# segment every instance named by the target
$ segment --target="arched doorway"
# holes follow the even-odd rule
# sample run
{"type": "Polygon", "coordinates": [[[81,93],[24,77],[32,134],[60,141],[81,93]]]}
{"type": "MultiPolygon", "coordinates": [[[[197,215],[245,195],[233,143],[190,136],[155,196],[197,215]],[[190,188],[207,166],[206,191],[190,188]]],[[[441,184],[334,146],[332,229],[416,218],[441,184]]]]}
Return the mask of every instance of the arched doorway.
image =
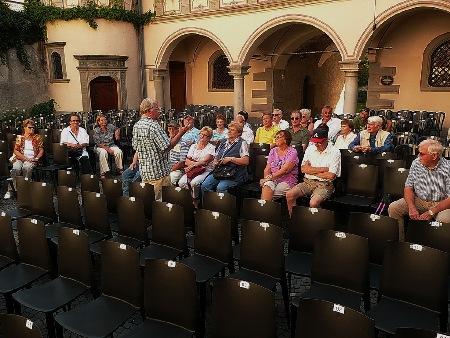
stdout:
{"type": "Polygon", "coordinates": [[[91,109],[94,110],[108,111],[109,110],[118,110],[118,101],[117,84],[115,80],[108,76],[101,76],[96,78],[90,82],[90,87],[91,109]]]}
{"type": "Polygon", "coordinates": [[[304,77],[303,86],[302,108],[307,108],[313,110],[317,107],[314,106],[314,92],[315,90],[313,82],[312,84],[312,79],[308,76],[304,77]]]}

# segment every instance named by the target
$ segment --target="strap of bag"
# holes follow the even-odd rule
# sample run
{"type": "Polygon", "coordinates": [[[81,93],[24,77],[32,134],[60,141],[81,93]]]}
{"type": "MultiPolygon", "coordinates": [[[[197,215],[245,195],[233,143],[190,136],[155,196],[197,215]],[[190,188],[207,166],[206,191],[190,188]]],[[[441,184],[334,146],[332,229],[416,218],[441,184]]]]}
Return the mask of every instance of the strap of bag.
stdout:
{"type": "Polygon", "coordinates": [[[76,136],[72,133],[73,132],[69,130],[69,132],[75,140],[77,143],[78,144],[80,144],[77,139],[76,136]]]}
{"type": "MultiPolygon", "coordinates": [[[[219,161],[223,159],[227,153],[229,153],[234,146],[238,143],[240,142],[240,136],[239,138],[235,140],[231,146],[225,151],[224,152],[222,155],[222,156],[219,160],[219,161]]],[[[225,139],[225,141],[220,144],[224,146],[221,148],[225,147],[226,141],[225,139]]],[[[220,151],[220,148],[219,149],[220,151]]]]}

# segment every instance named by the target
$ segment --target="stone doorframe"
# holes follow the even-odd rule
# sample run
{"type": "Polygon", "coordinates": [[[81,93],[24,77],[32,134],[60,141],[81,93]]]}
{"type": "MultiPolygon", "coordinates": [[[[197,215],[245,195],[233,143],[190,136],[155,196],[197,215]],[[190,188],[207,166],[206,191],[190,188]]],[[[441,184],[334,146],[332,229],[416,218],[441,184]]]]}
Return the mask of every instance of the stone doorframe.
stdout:
{"type": "Polygon", "coordinates": [[[73,55],[79,61],[79,65],[77,68],[80,74],[80,80],[83,111],[91,111],[91,105],[89,85],[92,80],[100,76],[108,76],[112,78],[117,82],[118,96],[118,109],[127,109],[126,71],[125,62],[128,58],[128,56],[106,55],[73,55]]]}

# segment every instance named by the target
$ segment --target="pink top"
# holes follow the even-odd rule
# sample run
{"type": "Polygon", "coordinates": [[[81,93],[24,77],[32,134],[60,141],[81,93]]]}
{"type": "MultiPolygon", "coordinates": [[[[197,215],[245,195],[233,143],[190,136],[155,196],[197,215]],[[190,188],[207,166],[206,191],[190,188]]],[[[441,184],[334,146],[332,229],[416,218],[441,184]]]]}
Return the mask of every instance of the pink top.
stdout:
{"type": "Polygon", "coordinates": [[[298,165],[299,161],[297,151],[293,147],[289,147],[286,153],[281,157],[279,156],[277,151],[278,147],[274,147],[276,148],[271,149],[268,158],[268,163],[270,163],[271,171],[272,174],[281,169],[286,162],[291,162],[295,164],[292,170],[288,173],[276,179],[275,182],[277,184],[283,182],[287,183],[291,187],[295,186],[298,182],[298,165]]]}

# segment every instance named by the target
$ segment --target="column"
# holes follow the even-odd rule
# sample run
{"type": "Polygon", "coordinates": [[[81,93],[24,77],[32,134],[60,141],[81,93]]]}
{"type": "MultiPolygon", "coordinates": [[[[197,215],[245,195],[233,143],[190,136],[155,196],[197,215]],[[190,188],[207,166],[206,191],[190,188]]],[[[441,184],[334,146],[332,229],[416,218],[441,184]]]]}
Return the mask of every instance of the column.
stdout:
{"type": "Polygon", "coordinates": [[[167,70],[165,69],[155,69],[153,72],[154,81],[155,93],[155,98],[157,101],[160,108],[165,108],[164,81],[164,79],[167,74],[167,70]]]}
{"type": "Polygon", "coordinates": [[[341,69],[345,74],[345,84],[344,101],[343,114],[350,114],[354,115],[356,113],[358,96],[358,80],[359,66],[360,60],[354,61],[341,61],[341,69]]]}
{"type": "Polygon", "coordinates": [[[241,110],[245,110],[244,93],[244,79],[245,75],[249,74],[248,70],[251,66],[231,65],[229,67],[230,71],[228,73],[234,77],[234,110],[235,114],[241,110]]]}

